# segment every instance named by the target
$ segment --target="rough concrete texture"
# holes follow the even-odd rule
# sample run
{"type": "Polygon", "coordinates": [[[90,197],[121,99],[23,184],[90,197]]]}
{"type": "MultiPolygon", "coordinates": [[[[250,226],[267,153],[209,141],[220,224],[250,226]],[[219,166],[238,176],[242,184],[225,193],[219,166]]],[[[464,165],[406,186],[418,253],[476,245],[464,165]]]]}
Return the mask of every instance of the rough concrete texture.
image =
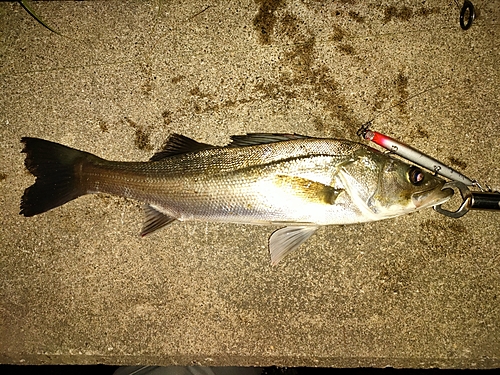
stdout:
{"type": "Polygon", "coordinates": [[[109,196],[87,196],[32,219],[18,216],[20,196],[35,179],[23,167],[20,137],[39,136],[116,160],[147,160],[173,131],[207,143],[224,144],[230,135],[251,132],[294,132],[316,136],[356,139],[356,129],[374,117],[373,128],[410,144],[491,186],[500,187],[500,153],[499,2],[473,1],[480,14],[469,31],[459,29],[459,9],[453,1],[236,1],[226,2],[189,0],[180,5],[169,1],[60,1],[31,3],[40,17],[67,37],[59,36],[43,28],[16,3],[0,3],[1,38],[0,181],[1,224],[0,281],[0,362],[5,363],[69,363],[154,364],[367,366],[487,368],[500,366],[499,251],[499,213],[472,212],[460,219],[450,219],[429,210],[383,222],[324,228],[276,268],[270,266],[266,239],[275,228],[178,222],[144,239],[138,236],[143,216],[140,203],[109,196]]]}

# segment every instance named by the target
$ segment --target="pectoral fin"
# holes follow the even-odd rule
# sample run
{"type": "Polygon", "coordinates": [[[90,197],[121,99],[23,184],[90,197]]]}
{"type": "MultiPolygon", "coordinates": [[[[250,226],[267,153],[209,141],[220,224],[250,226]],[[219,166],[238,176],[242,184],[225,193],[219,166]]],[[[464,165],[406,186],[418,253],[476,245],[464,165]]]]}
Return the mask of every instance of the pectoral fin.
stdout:
{"type": "Polygon", "coordinates": [[[285,175],[280,175],[276,177],[276,184],[282,189],[286,190],[290,193],[301,197],[308,201],[330,204],[334,204],[337,197],[345,190],[341,189],[337,189],[319,182],[313,181],[305,178],[285,175]]]}
{"type": "Polygon", "coordinates": [[[144,236],[153,232],[167,225],[172,222],[176,219],[164,214],[153,207],[147,204],[144,209],[145,211],[145,221],[142,228],[141,232],[141,236],[144,236]]]}
{"type": "Polygon", "coordinates": [[[269,247],[271,258],[271,264],[274,266],[287,255],[299,247],[303,243],[313,234],[314,234],[319,227],[317,226],[287,226],[289,227],[282,228],[274,232],[269,239],[269,247]]]}

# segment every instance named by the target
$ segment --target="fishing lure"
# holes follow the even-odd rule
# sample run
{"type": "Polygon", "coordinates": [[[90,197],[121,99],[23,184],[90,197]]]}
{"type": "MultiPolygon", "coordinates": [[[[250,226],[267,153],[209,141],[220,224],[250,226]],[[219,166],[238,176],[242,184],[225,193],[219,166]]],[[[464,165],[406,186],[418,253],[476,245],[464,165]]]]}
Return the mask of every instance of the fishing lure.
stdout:
{"type": "Polygon", "coordinates": [[[468,186],[476,185],[475,181],[443,163],[406,144],[388,136],[372,130],[369,130],[367,126],[363,126],[357,133],[365,139],[371,141],[395,154],[420,166],[436,173],[437,174],[455,181],[458,181],[468,186]]]}
{"type": "Polygon", "coordinates": [[[458,209],[454,211],[443,208],[441,204],[437,205],[433,207],[435,211],[446,216],[454,218],[459,218],[463,216],[470,210],[479,210],[500,211],[500,192],[494,191],[488,187],[485,189],[475,180],[473,180],[445,164],[406,144],[381,133],[369,129],[369,122],[358,130],[357,134],[366,140],[371,141],[397,155],[419,166],[427,169],[437,174],[452,180],[443,186],[443,189],[447,188],[456,189],[460,192],[462,201],[458,209]],[[472,191],[469,187],[473,186],[479,188],[481,192],[472,191]]]}

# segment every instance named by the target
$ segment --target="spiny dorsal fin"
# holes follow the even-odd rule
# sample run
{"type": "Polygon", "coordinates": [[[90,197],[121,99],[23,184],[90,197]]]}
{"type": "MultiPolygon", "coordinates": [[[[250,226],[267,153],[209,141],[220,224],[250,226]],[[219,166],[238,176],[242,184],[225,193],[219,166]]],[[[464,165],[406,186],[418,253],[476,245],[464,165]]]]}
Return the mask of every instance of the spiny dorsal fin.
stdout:
{"type": "Polygon", "coordinates": [[[234,135],[230,137],[232,141],[226,147],[241,147],[255,145],[272,143],[291,140],[298,139],[312,138],[298,134],[258,133],[250,133],[245,135],[234,135]]]}
{"type": "MultiPolygon", "coordinates": [[[[201,143],[180,134],[173,133],[168,139],[162,150],[154,154],[150,160],[151,161],[157,161],[175,155],[215,148],[218,146],[201,143]]],[[[309,137],[297,134],[283,134],[261,133],[251,133],[244,135],[235,135],[231,136],[231,142],[226,147],[242,147],[262,144],[266,144],[297,139],[304,139],[309,137]]]]}
{"type": "Polygon", "coordinates": [[[162,150],[154,154],[150,160],[151,161],[158,161],[170,156],[182,154],[209,149],[215,148],[216,146],[198,142],[192,139],[185,136],[179,134],[173,133],[167,140],[162,150]]]}
{"type": "Polygon", "coordinates": [[[149,205],[144,206],[145,217],[145,221],[142,228],[141,232],[141,236],[144,236],[153,232],[171,223],[176,219],[168,216],[162,213],[155,208],[149,205]]]}
{"type": "Polygon", "coordinates": [[[274,266],[287,255],[295,250],[311,236],[315,233],[319,226],[288,226],[275,231],[271,236],[269,240],[269,248],[271,259],[271,264],[274,266]]]}

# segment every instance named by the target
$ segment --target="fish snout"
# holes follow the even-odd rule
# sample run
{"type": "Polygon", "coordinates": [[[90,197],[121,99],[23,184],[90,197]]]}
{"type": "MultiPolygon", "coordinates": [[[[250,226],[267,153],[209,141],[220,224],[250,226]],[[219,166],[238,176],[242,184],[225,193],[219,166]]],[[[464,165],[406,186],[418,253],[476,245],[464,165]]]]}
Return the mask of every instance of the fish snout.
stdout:
{"type": "Polygon", "coordinates": [[[419,209],[437,205],[444,203],[450,199],[454,193],[453,189],[449,188],[444,188],[445,182],[443,181],[440,185],[432,189],[427,190],[420,192],[414,193],[412,196],[412,201],[416,208],[419,209]]]}

